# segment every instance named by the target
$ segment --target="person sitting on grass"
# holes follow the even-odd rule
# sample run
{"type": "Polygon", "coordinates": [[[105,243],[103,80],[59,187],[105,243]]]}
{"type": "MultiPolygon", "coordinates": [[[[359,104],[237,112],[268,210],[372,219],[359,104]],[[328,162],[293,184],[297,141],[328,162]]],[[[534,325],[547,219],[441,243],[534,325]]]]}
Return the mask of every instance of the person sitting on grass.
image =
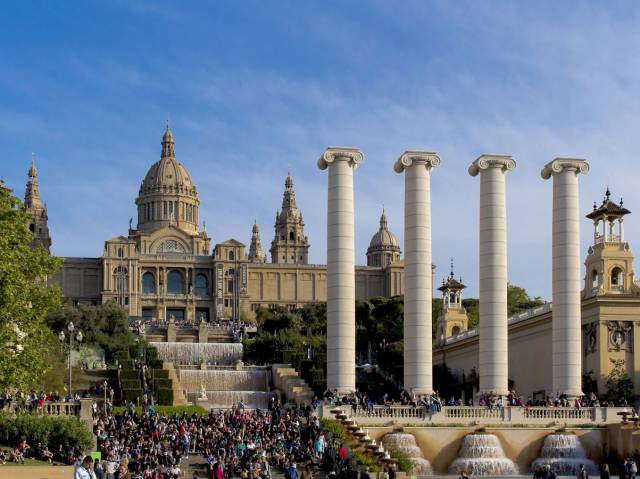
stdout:
{"type": "Polygon", "coordinates": [[[4,449],[0,450],[0,465],[2,465],[6,464],[6,454],[4,449]]]}
{"type": "Polygon", "coordinates": [[[10,459],[18,464],[25,464],[24,455],[21,450],[17,447],[16,447],[10,451],[10,459]]]}

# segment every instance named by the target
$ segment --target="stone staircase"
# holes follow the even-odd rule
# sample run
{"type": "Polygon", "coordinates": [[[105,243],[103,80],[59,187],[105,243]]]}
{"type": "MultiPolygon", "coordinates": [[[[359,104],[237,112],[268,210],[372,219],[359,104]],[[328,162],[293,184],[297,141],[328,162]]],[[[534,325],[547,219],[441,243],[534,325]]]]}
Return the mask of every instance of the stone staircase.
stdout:
{"type": "Polygon", "coordinates": [[[274,364],[272,367],[272,379],[274,388],[280,390],[285,397],[287,402],[295,403],[297,405],[310,404],[314,397],[314,393],[304,380],[300,377],[298,372],[288,364],[274,364]]]}
{"type": "Polygon", "coordinates": [[[183,406],[189,404],[185,396],[177,373],[173,363],[168,361],[163,361],[163,369],[168,371],[168,378],[172,381],[173,399],[173,406],[183,406]]]}

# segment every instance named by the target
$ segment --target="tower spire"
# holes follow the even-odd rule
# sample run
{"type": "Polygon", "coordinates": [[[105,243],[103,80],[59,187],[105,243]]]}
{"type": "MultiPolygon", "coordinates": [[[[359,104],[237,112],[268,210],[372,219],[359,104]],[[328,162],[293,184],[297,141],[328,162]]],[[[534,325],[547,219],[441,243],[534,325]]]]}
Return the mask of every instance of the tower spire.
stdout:
{"type": "Polygon", "coordinates": [[[169,120],[167,118],[166,125],[166,130],[163,136],[162,143],[162,153],[161,158],[175,158],[175,151],[174,147],[175,143],[169,124],[169,120]]]}
{"type": "Polygon", "coordinates": [[[254,223],[252,229],[252,236],[250,245],[249,256],[248,254],[249,261],[256,263],[266,263],[266,255],[262,247],[261,242],[260,236],[259,227],[256,220],[254,218],[254,223]]]}
{"type": "Polygon", "coordinates": [[[35,153],[32,153],[32,160],[31,165],[28,171],[28,178],[25,193],[25,209],[43,209],[40,195],[37,174],[37,170],[35,166],[35,153]]]}

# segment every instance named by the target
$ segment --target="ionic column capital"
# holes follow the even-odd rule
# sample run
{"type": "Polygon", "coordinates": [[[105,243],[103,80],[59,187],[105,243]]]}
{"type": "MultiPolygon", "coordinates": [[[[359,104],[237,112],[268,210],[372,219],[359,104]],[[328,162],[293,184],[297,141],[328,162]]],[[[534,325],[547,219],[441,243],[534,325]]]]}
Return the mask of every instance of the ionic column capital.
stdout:
{"type": "Polygon", "coordinates": [[[562,173],[566,171],[573,171],[577,174],[581,173],[585,174],[589,171],[590,167],[586,160],[574,158],[556,158],[545,165],[541,172],[542,179],[548,179],[553,175],[562,173]]]}
{"type": "Polygon", "coordinates": [[[355,169],[364,159],[363,153],[358,148],[342,147],[328,147],[317,162],[319,169],[323,170],[327,169],[329,165],[336,161],[348,161],[350,166],[355,169]]]}
{"type": "Polygon", "coordinates": [[[476,159],[470,166],[468,170],[469,174],[474,177],[478,175],[482,170],[486,170],[490,168],[499,168],[505,171],[516,169],[516,161],[509,155],[497,155],[483,154],[476,159]]]}
{"type": "Polygon", "coordinates": [[[405,151],[394,164],[394,171],[397,173],[401,173],[408,168],[415,165],[424,165],[429,170],[440,165],[441,160],[435,152],[417,151],[405,151]]]}

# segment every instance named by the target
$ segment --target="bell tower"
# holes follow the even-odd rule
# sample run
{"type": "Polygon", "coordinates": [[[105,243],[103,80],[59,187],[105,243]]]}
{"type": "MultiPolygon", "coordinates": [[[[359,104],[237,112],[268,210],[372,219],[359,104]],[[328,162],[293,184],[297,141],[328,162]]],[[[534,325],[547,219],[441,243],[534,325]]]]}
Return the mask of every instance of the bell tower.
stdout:
{"type": "Polygon", "coordinates": [[[589,248],[585,263],[586,270],[583,297],[587,298],[595,296],[608,295],[640,294],[640,289],[634,283],[633,261],[634,257],[630,249],[629,243],[625,241],[623,227],[624,217],[632,212],[624,207],[622,198],[618,204],[611,200],[611,194],[608,186],[602,204],[598,207],[594,201],[593,211],[585,216],[593,221],[594,229],[593,243],[589,248]]]}
{"type": "Polygon", "coordinates": [[[275,235],[271,245],[270,251],[272,259],[272,263],[291,264],[308,264],[308,251],[310,246],[308,238],[305,234],[304,229],[304,224],[301,212],[297,207],[293,179],[290,172],[285,181],[285,191],[284,191],[281,211],[276,213],[275,230],[275,235]]]}
{"type": "Polygon", "coordinates": [[[437,340],[440,344],[444,344],[445,340],[450,337],[454,337],[468,330],[468,317],[465,309],[462,304],[462,290],[466,288],[461,279],[457,280],[454,278],[453,261],[452,257],[450,274],[447,279],[442,281],[442,285],[438,289],[442,294],[442,310],[437,320],[437,340]]]}
{"type": "Polygon", "coordinates": [[[43,246],[46,251],[50,253],[50,248],[52,243],[48,227],[48,217],[46,205],[43,206],[39,190],[37,171],[34,157],[32,157],[32,163],[28,171],[28,180],[26,185],[25,196],[24,209],[28,217],[28,227],[34,236],[33,246],[39,243],[43,246]]]}

